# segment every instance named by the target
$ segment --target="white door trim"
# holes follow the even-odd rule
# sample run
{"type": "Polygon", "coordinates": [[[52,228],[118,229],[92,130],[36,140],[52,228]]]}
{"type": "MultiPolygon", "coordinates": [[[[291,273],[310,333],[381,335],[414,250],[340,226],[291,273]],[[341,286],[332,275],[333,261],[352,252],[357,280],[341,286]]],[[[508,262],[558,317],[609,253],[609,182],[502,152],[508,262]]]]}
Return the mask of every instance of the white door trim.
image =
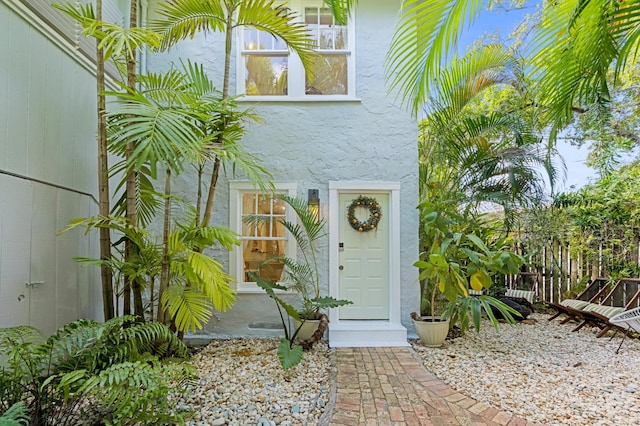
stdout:
{"type": "MultiPolygon", "coordinates": [[[[338,227],[341,220],[345,220],[345,212],[340,211],[340,206],[338,200],[338,194],[342,192],[354,192],[363,191],[370,194],[381,193],[389,193],[389,211],[384,213],[388,214],[390,234],[389,239],[389,304],[389,320],[359,322],[352,320],[344,320],[340,321],[338,309],[329,310],[330,328],[329,337],[331,346],[357,346],[353,344],[343,344],[334,340],[338,330],[347,329],[360,330],[371,336],[376,329],[377,325],[385,329],[391,329],[401,331],[399,339],[391,339],[387,343],[392,344],[391,340],[398,340],[393,345],[406,344],[406,330],[401,324],[401,292],[400,269],[400,182],[372,181],[329,181],[329,294],[334,297],[339,297],[338,279],[339,253],[339,236],[338,227]]],[[[383,346],[385,342],[378,342],[374,344],[367,344],[362,333],[359,337],[351,337],[363,343],[359,346],[383,346]]]]}

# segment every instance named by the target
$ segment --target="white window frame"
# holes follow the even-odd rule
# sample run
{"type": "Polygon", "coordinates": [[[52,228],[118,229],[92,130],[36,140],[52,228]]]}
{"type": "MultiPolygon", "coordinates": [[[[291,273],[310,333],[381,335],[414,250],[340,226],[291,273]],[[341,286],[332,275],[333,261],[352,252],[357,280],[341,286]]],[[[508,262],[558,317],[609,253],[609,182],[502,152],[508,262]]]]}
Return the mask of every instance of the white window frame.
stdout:
{"type": "MultiPolygon", "coordinates": [[[[230,194],[229,225],[232,230],[242,237],[242,221],[241,216],[243,195],[249,193],[261,193],[251,182],[241,182],[230,182],[230,194]]],[[[242,245],[240,246],[235,246],[229,255],[229,273],[236,281],[236,289],[238,293],[265,293],[255,282],[248,282],[244,281],[244,266],[242,245]]],[[[294,197],[297,195],[297,184],[293,183],[274,183],[274,193],[282,193],[294,197]]],[[[285,255],[295,260],[297,250],[297,246],[294,239],[287,233],[285,255]]],[[[295,214],[291,208],[287,206],[286,215],[286,219],[295,223],[296,219],[295,214]]]]}
{"type": "MultiPolygon", "coordinates": [[[[356,47],[355,26],[355,16],[350,16],[347,25],[347,40],[348,50],[317,50],[321,54],[332,55],[347,54],[347,95],[310,95],[305,93],[306,75],[300,58],[293,52],[289,50],[288,61],[288,95],[276,95],[254,96],[246,95],[245,86],[245,67],[244,62],[246,54],[253,51],[244,49],[244,27],[238,27],[236,34],[237,47],[236,52],[237,56],[236,65],[236,89],[238,95],[245,95],[240,100],[253,102],[292,101],[357,101],[356,94],[356,74],[355,53],[356,47]]],[[[284,2],[290,9],[303,17],[305,7],[319,5],[322,0],[292,0],[284,2]]],[[[259,51],[265,55],[283,53],[279,51],[259,51]]]]}

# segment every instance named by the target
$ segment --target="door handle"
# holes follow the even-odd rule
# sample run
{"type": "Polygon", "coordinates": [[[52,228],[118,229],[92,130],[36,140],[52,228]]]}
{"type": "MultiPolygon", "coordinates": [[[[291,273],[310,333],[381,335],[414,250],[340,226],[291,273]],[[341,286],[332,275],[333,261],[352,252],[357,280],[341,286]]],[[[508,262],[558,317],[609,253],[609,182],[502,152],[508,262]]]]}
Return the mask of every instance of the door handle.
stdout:
{"type": "Polygon", "coordinates": [[[29,287],[33,287],[33,286],[45,284],[45,282],[43,281],[36,281],[32,282],[27,282],[26,281],[25,286],[29,287]]]}
{"type": "Polygon", "coordinates": [[[339,270],[343,270],[344,268],[344,266],[343,265],[339,265],[339,270]]]}

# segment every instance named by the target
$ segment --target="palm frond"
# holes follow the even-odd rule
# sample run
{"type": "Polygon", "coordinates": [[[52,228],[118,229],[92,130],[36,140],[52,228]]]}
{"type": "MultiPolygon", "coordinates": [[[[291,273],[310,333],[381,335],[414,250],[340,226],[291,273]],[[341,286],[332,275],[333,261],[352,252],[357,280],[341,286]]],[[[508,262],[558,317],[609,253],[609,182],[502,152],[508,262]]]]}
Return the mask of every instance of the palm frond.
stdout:
{"type": "Polygon", "coordinates": [[[404,0],[387,58],[385,74],[390,83],[390,91],[396,90],[405,105],[416,115],[421,105],[428,99],[438,72],[450,55],[457,42],[461,30],[478,16],[484,3],[479,0],[435,0],[431,1],[413,0],[404,0]]]}
{"type": "MultiPolygon", "coordinates": [[[[235,141],[229,141],[229,138],[233,136],[233,132],[229,132],[224,130],[225,139],[222,148],[213,147],[209,150],[221,159],[225,171],[229,172],[233,176],[242,175],[263,192],[269,192],[273,191],[274,187],[272,180],[272,174],[260,164],[260,159],[256,156],[248,151],[240,144],[235,141]]],[[[238,139],[242,134],[238,133],[238,139]]]]}
{"type": "Polygon", "coordinates": [[[298,14],[287,8],[279,6],[274,0],[247,0],[240,2],[234,27],[246,26],[255,28],[268,33],[275,37],[284,41],[291,50],[295,52],[300,59],[305,69],[311,74],[313,74],[314,42],[308,35],[306,26],[298,14]]]}
{"type": "Polygon", "coordinates": [[[162,47],[166,48],[177,41],[188,38],[194,38],[196,33],[209,31],[220,32],[224,31],[225,26],[227,22],[229,11],[225,10],[223,2],[218,0],[206,1],[200,1],[196,0],[186,1],[183,0],[161,3],[158,13],[163,19],[152,21],[151,27],[164,35],[162,47]]]}
{"type": "MultiPolygon", "coordinates": [[[[136,210],[138,218],[138,226],[144,227],[153,221],[157,213],[162,206],[162,200],[163,194],[156,192],[152,181],[155,179],[155,170],[145,165],[138,170],[136,177],[137,187],[136,210]]],[[[121,178],[113,190],[114,194],[121,194],[115,196],[112,205],[111,216],[125,216],[126,208],[126,175],[127,165],[125,160],[116,162],[109,170],[109,175],[114,177],[116,176],[121,178]]]]}
{"type": "Polygon", "coordinates": [[[212,303],[208,297],[203,293],[192,288],[181,285],[170,285],[167,290],[163,293],[161,302],[164,309],[168,311],[176,326],[179,330],[190,331],[194,332],[199,329],[203,329],[203,323],[208,322],[212,314],[212,303]]]}
{"type": "Polygon", "coordinates": [[[125,28],[118,24],[109,22],[96,20],[92,4],[79,5],[68,3],[65,5],[53,4],[54,7],[62,11],[74,19],[82,25],[84,35],[90,37],[100,40],[98,47],[103,49],[105,61],[113,57],[122,56],[128,58],[132,57],[135,51],[143,47],[154,49],[159,48],[161,41],[161,35],[147,28],[138,27],[130,28],[125,28]]]}
{"type": "Polygon", "coordinates": [[[542,95],[541,102],[547,109],[546,118],[551,125],[550,139],[554,141],[558,132],[571,122],[574,108],[596,103],[608,102],[610,98],[608,78],[609,71],[614,65],[618,72],[624,65],[626,58],[623,54],[637,48],[637,36],[632,34],[638,30],[638,16],[634,10],[638,8],[637,2],[631,2],[633,6],[621,6],[631,13],[627,16],[618,13],[620,3],[606,0],[570,0],[547,5],[542,20],[542,24],[535,34],[533,45],[534,58],[533,62],[535,78],[540,82],[538,92],[542,95]]]}
{"type": "Polygon", "coordinates": [[[121,95],[123,99],[107,113],[109,120],[109,126],[113,126],[114,130],[109,145],[114,154],[124,156],[127,150],[127,145],[134,140],[135,144],[134,151],[130,153],[130,161],[128,165],[131,170],[137,171],[151,163],[162,162],[174,170],[179,171],[183,169],[183,158],[197,163],[199,154],[202,150],[203,136],[201,129],[197,126],[198,116],[188,109],[168,109],[154,105],[140,95],[133,95],[129,96],[121,95]]]}
{"type": "Polygon", "coordinates": [[[347,22],[353,10],[357,5],[357,0],[324,0],[324,2],[327,6],[331,10],[334,17],[339,25],[346,25],[347,22]]]}
{"type": "Polygon", "coordinates": [[[202,291],[205,296],[209,298],[216,310],[223,312],[230,308],[235,302],[235,292],[229,284],[233,279],[224,272],[222,265],[214,259],[199,252],[190,251],[187,262],[190,268],[190,281],[202,291]]]}
{"type": "Polygon", "coordinates": [[[30,419],[29,415],[29,411],[22,401],[14,404],[0,416],[0,425],[5,426],[18,426],[27,425],[30,419]]]}

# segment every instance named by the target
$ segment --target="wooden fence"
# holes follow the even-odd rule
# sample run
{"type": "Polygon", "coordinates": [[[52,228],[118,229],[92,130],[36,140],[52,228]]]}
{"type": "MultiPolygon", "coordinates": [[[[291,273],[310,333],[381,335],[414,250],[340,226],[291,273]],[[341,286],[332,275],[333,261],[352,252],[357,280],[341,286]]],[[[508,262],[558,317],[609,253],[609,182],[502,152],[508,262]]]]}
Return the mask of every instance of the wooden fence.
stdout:
{"type": "MultiPolygon", "coordinates": [[[[508,288],[529,289],[534,290],[537,294],[538,300],[543,301],[557,302],[567,297],[581,282],[598,277],[609,277],[608,266],[602,254],[604,250],[600,247],[596,255],[572,254],[570,247],[553,241],[539,253],[522,253],[522,249],[518,247],[517,251],[524,256],[528,263],[521,273],[515,276],[505,277],[505,282],[508,288]]],[[[640,255],[637,242],[629,245],[623,259],[630,264],[640,264],[640,255]]]]}

